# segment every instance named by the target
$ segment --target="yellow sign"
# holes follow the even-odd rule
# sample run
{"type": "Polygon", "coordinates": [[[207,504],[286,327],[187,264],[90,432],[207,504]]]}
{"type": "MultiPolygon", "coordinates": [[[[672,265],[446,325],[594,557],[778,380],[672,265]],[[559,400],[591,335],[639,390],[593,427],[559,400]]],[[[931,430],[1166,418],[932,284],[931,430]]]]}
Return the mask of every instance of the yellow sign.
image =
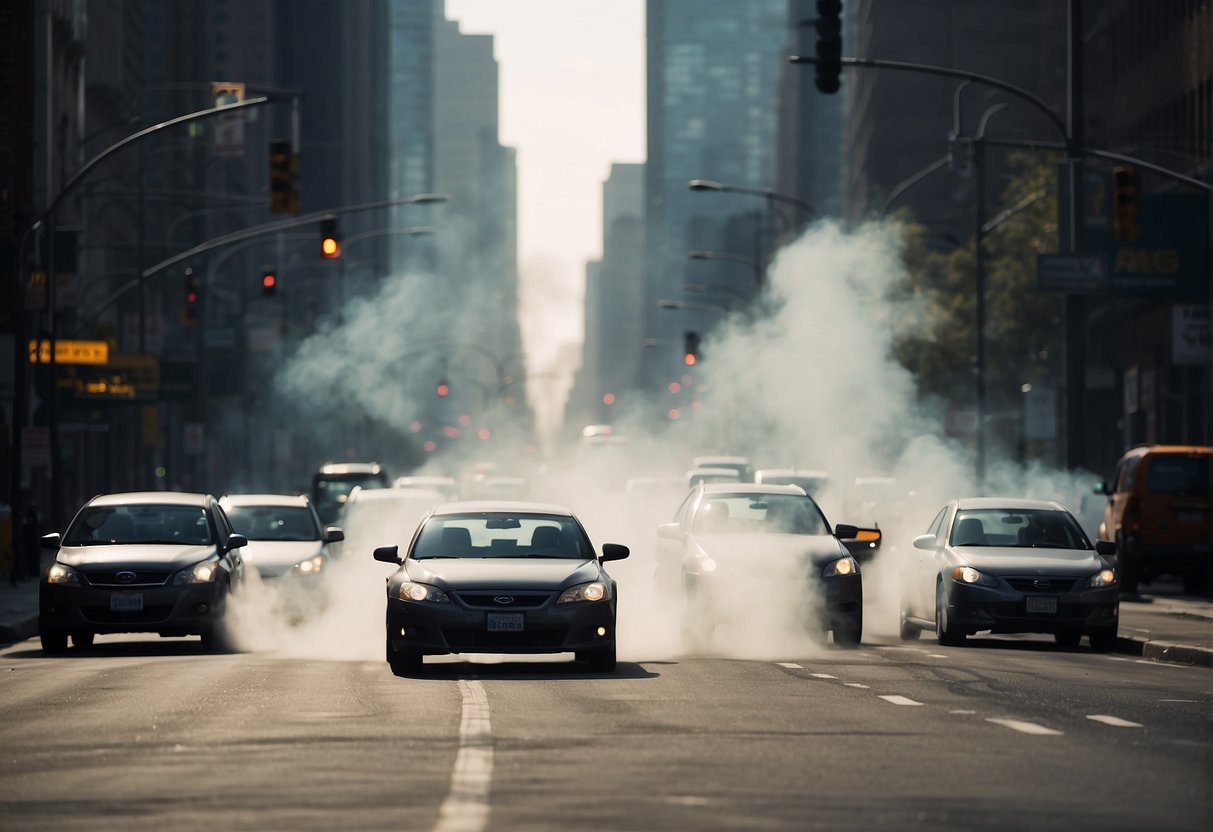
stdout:
{"type": "MultiPolygon", "coordinates": [[[[92,341],[72,340],[55,340],[55,364],[107,365],[109,361],[109,343],[103,340],[92,341]]],[[[29,363],[49,364],[51,359],[50,342],[46,340],[28,342],[29,363]]]]}

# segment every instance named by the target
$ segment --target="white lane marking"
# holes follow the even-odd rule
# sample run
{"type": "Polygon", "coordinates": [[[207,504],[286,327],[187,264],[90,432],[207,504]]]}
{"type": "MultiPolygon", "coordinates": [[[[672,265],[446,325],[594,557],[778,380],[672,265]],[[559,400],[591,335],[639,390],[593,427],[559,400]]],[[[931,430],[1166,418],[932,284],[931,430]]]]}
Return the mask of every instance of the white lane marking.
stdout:
{"type": "Polygon", "coordinates": [[[948,658],[948,655],[943,654],[930,653],[926,656],[934,658],[948,658]]]}
{"type": "Polygon", "coordinates": [[[897,695],[881,695],[878,697],[895,705],[912,706],[921,706],[924,704],[903,696],[897,695]]]}
{"type": "Polygon", "coordinates": [[[1131,627],[1121,625],[1121,629],[1137,632],[1147,633],[1151,632],[1150,629],[1145,628],[1131,627]]]}
{"type": "Polygon", "coordinates": [[[811,673],[810,675],[815,678],[826,679],[837,679],[838,677],[830,674],[822,673],[811,673]]]}
{"type": "Polygon", "coordinates": [[[460,727],[460,743],[452,773],[450,791],[439,811],[438,821],[434,828],[435,832],[482,832],[487,826],[490,811],[489,798],[492,778],[493,756],[492,735],[487,695],[481,682],[474,680],[459,680],[459,687],[462,698],[462,711],[460,727]]]}
{"type": "Polygon", "coordinates": [[[1196,703],[1200,700],[1184,699],[1160,699],[1159,702],[1176,703],[1196,703]]]}
{"type": "Polygon", "coordinates": [[[972,715],[976,714],[976,710],[955,709],[957,710],[950,710],[948,713],[956,715],[972,715]]]}
{"type": "Polygon", "coordinates": [[[987,718],[986,721],[996,724],[1027,734],[1046,736],[1062,735],[1063,732],[1048,728],[1034,723],[1012,719],[1000,718],[987,718]]]}
{"type": "Polygon", "coordinates": [[[1113,727],[1134,728],[1144,727],[1142,724],[1126,720],[1115,716],[1107,715],[1087,715],[1087,719],[1102,723],[1113,727]]]}
{"type": "Polygon", "coordinates": [[[850,687],[860,689],[870,689],[870,686],[858,683],[844,683],[844,685],[850,687]]]}
{"type": "Polygon", "coordinates": [[[795,663],[785,662],[780,662],[775,664],[780,667],[790,669],[804,669],[801,665],[795,663]]]}
{"type": "Polygon", "coordinates": [[[1118,662],[1128,662],[1132,660],[1125,657],[1112,657],[1110,656],[1105,658],[1109,659],[1107,660],[1118,662]]]}

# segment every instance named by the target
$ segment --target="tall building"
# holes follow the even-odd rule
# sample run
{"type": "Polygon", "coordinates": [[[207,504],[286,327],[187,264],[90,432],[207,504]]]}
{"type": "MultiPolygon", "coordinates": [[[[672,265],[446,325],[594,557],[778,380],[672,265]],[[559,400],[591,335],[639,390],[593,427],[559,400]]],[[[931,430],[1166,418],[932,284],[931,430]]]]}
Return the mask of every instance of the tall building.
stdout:
{"type": "Polygon", "coordinates": [[[710,250],[761,262],[774,241],[775,217],[769,215],[767,202],[746,195],[691,192],[687,186],[691,179],[709,179],[737,188],[770,189],[774,184],[778,87],[787,47],[787,0],[757,0],[741,4],[727,0],[650,0],[647,5],[647,162],[645,171],[647,288],[644,306],[645,334],[657,346],[645,352],[645,384],[655,389],[664,387],[672,374],[682,375],[682,331],[708,331],[727,309],[731,295],[754,291],[754,270],[732,263],[687,262],[690,250],[710,250]],[[683,285],[689,282],[723,286],[726,290],[713,295],[685,295],[683,285]]]}
{"type": "MultiPolygon", "coordinates": [[[[388,142],[389,199],[397,199],[434,191],[435,75],[435,39],[437,28],[443,18],[441,0],[430,3],[411,0],[390,0],[388,142]]],[[[399,273],[426,261],[413,238],[402,236],[390,239],[391,271],[399,273]]],[[[401,206],[391,210],[391,227],[429,226],[433,209],[421,206],[401,206]]]]}

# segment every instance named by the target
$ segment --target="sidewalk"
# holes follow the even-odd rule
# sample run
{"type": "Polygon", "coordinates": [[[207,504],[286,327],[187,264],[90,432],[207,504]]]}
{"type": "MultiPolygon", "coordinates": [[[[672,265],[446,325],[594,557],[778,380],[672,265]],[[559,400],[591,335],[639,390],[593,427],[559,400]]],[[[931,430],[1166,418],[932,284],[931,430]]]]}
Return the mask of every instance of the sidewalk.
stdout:
{"type": "MultiPolygon", "coordinates": [[[[1143,593],[1138,600],[1122,599],[1117,652],[1163,662],[1213,667],[1213,601],[1208,597],[1183,596],[1176,588],[1160,585],[1156,594],[1143,593]]],[[[20,580],[15,587],[6,579],[0,585],[0,645],[12,644],[38,635],[38,579],[20,580]]]]}

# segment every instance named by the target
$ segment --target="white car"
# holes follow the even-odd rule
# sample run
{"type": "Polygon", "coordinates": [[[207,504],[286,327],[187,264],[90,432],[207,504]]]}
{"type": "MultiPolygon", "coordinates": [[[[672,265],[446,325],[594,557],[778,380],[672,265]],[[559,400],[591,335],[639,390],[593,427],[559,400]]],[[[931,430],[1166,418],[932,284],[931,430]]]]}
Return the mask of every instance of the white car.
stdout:
{"type": "Polygon", "coordinates": [[[421,521],[435,506],[449,501],[442,492],[430,489],[397,488],[367,489],[355,488],[345,502],[341,516],[342,527],[346,537],[343,552],[359,557],[379,546],[396,545],[406,548],[421,521]]]}
{"type": "Polygon", "coordinates": [[[336,526],[322,527],[309,498],[305,495],[263,494],[230,494],[222,497],[219,502],[237,532],[246,536],[249,542],[243,553],[244,565],[254,567],[262,580],[275,580],[287,575],[318,576],[324,572],[332,555],[331,545],[344,539],[342,528],[336,526]]]}
{"type": "Polygon", "coordinates": [[[393,483],[393,488],[422,489],[438,491],[444,494],[447,500],[452,501],[459,499],[458,492],[458,484],[455,478],[450,476],[428,475],[418,475],[414,476],[400,476],[393,483]]]}

